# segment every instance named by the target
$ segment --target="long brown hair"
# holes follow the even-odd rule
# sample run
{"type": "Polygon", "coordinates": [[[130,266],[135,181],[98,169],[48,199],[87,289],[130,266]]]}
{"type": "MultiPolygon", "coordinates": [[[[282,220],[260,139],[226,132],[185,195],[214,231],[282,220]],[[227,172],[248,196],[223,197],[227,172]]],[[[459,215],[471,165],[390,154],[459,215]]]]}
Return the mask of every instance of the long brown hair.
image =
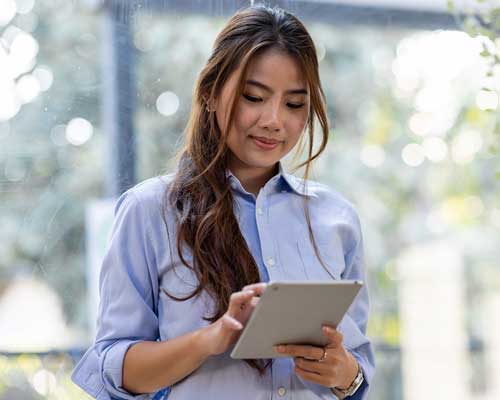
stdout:
{"type": "MultiPolygon", "coordinates": [[[[260,5],[239,10],[228,22],[216,38],[212,52],[196,83],[191,112],[185,135],[184,146],[177,155],[177,168],[172,184],[165,192],[164,207],[173,207],[177,216],[177,251],[183,264],[194,271],[199,283],[196,289],[187,297],[179,298],[165,292],[172,299],[183,301],[192,298],[205,289],[215,302],[215,315],[204,317],[206,321],[214,322],[226,312],[231,293],[239,291],[246,285],[260,281],[259,270],[241,232],[233,210],[233,196],[225,174],[229,151],[226,141],[234,116],[237,102],[241,96],[249,63],[257,54],[271,48],[282,50],[297,60],[305,76],[310,93],[310,109],[307,123],[308,141],[308,158],[295,169],[305,166],[304,183],[308,179],[311,162],[319,156],[327,144],[329,130],[324,96],[319,77],[318,62],[314,44],[304,25],[293,15],[279,8],[271,8],[260,5]],[[212,104],[231,74],[240,66],[242,71],[232,100],[228,120],[222,130],[218,125],[214,114],[206,106],[212,104]],[[314,123],[317,116],[322,132],[322,141],[317,151],[313,154],[314,123]],[[193,253],[193,265],[189,265],[182,253],[183,244],[187,246],[193,253]]],[[[269,365],[269,360],[245,360],[251,367],[256,368],[261,375],[269,365]]],[[[304,197],[304,209],[310,237],[317,255],[318,251],[312,232],[307,204],[307,197],[304,197]]],[[[302,153],[304,144],[301,136],[297,152],[302,153]]]]}

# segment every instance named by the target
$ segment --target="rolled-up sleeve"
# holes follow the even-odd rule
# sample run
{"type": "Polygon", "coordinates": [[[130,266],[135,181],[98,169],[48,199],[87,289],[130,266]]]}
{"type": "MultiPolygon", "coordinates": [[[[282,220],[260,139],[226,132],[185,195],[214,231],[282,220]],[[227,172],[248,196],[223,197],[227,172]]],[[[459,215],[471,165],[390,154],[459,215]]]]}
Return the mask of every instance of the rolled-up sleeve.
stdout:
{"type": "Polygon", "coordinates": [[[354,212],[353,214],[352,223],[354,235],[354,243],[351,249],[345,256],[345,263],[346,267],[342,275],[342,279],[351,280],[359,280],[365,283],[347,313],[337,328],[343,334],[345,347],[355,357],[363,371],[365,380],[363,384],[353,396],[349,397],[349,399],[357,400],[366,399],[368,395],[368,390],[375,371],[375,360],[372,345],[366,335],[367,324],[369,313],[369,298],[364,259],[364,255],[363,236],[358,215],[354,212]]]}
{"type": "Polygon", "coordinates": [[[125,390],[122,385],[122,373],[125,354],[131,345],[141,341],[153,341],[158,339],[159,333],[157,306],[158,277],[153,242],[151,237],[147,210],[131,188],[119,198],[115,207],[115,217],[111,234],[100,271],[99,282],[100,299],[97,323],[97,332],[94,344],[88,349],[73,371],[71,380],[97,400],[130,399],[143,399],[150,398],[151,394],[133,394],[125,390]]]}

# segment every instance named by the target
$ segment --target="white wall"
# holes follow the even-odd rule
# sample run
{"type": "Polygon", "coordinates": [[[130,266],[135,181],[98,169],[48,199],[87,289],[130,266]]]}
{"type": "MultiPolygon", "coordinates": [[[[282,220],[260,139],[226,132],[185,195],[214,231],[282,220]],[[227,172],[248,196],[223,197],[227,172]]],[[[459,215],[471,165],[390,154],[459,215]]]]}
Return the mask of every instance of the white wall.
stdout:
{"type": "Polygon", "coordinates": [[[464,289],[463,266],[462,259],[456,245],[444,241],[413,246],[404,252],[398,262],[398,269],[401,280],[399,289],[400,331],[401,342],[404,400],[439,399],[471,399],[468,381],[470,377],[468,347],[465,316],[466,305],[464,289]]]}

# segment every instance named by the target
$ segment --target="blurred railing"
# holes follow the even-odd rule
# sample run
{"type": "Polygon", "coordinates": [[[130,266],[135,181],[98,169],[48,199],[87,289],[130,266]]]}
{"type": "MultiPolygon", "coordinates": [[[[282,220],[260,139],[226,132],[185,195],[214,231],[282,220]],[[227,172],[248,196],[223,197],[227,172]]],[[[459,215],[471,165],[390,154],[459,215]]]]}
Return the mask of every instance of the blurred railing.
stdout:
{"type": "MultiPolygon", "coordinates": [[[[72,349],[67,351],[57,351],[26,353],[0,352],[0,400],[36,400],[40,399],[57,400],[90,399],[88,395],[71,382],[70,375],[75,365],[83,355],[86,349],[72,349]]],[[[382,343],[374,343],[377,365],[376,374],[370,390],[370,399],[399,400],[403,399],[401,363],[401,347],[382,343]]],[[[473,392],[479,394],[485,391],[485,384],[484,380],[474,378],[482,376],[483,345],[478,341],[472,341],[469,348],[473,369],[471,380],[473,392]]]]}
{"type": "MultiPolygon", "coordinates": [[[[86,349],[73,349],[66,351],[33,352],[33,353],[0,352],[0,400],[62,399],[69,400],[90,399],[85,393],[72,383],[70,376],[75,365],[83,355],[86,349]]],[[[376,399],[401,400],[400,348],[388,345],[376,344],[377,371],[370,397],[376,399]]]]}

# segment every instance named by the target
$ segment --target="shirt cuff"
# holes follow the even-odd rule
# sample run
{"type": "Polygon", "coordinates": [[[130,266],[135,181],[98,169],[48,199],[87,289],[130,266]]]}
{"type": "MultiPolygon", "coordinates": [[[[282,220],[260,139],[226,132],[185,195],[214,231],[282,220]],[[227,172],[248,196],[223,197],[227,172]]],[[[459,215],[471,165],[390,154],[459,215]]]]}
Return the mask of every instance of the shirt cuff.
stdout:
{"type": "Polygon", "coordinates": [[[133,394],[122,387],[123,383],[122,379],[124,358],[127,350],[133,345],[143,340],[119,340],[106,348],[101,357],[100,362],[100,369],[103,383],[105,388],[112,396],[122,400],[145,400],[150,398],[151,394],[133,394]]]}

